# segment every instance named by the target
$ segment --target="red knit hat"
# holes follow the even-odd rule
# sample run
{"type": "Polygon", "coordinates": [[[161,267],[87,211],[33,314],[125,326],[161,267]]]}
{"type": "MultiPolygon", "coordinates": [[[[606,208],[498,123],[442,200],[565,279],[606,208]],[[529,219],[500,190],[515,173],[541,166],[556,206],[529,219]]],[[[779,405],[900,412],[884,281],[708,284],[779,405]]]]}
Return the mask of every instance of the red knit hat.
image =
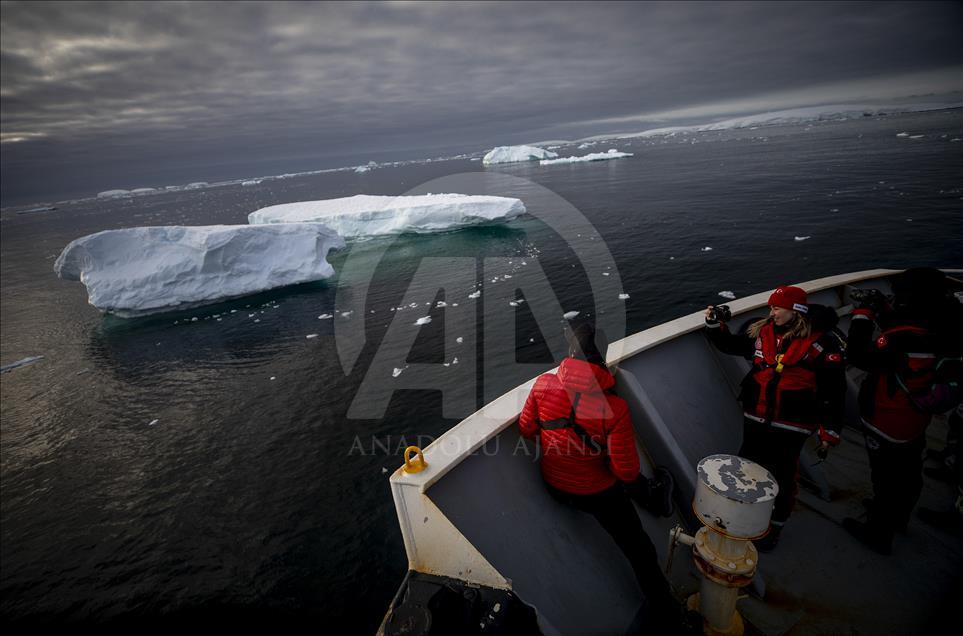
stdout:
{"type": "Polygon", "coordinates": [[[768,301],[768,305],[774,307],[779,307],[799,312],[804,314],[808,312],[807,299],[807,293],[802,289],[795,286],[778,286],[771,295],[768,301]]]}

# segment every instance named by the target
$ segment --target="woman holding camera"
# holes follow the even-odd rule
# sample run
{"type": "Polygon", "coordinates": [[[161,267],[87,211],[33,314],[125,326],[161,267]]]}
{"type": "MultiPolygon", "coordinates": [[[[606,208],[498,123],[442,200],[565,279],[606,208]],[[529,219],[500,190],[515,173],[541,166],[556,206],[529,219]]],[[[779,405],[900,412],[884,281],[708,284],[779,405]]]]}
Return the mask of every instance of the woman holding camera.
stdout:
{"type": "MultiPolygon", "coordinates": [[[[799,455],[806,437],[818,432],[820,443],[817,453],[824,458],[830,447],[839,444],[845,396],[845,363],[840,341],[832,331],[832,324],[812,325],[806,291],[794,286],[779,286],[769,298],[770,316],[747,325],[740,333],[730,333],[719,307],[710,306],[706,312],[707,335],[714,346],[724,353],[743,356],[752,362],[752,368],[742,382],[740,398],[744,411],[742,445],[738,454],[764,466],[777,480],[779,488],[772,515],[769,534],[755,544],[759,550],[768,551],[775,547],[795,502],[799,455]]],[[[823,313],[834,310],[820,307],[823,313]]]]}

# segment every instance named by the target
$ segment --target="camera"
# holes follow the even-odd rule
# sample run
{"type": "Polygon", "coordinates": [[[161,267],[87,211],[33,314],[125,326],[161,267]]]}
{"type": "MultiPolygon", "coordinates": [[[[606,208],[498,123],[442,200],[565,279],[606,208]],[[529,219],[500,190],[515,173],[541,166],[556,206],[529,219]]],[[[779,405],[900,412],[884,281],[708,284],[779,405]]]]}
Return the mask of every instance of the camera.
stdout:
{"type": "Polygon", "coordinates": [[[887,305],[887,298],[880,290],[874,289],[851,289],[849,295],[854,306],[861,308],[868,308],[878,312],[887,305]]]}
{"type": "Polygon", "coordinates": [[[709,320],[717,322],[728,322],[732,316],[730,308],[726,305],[718,305],[711,308],[709,316],[709,320]]]}

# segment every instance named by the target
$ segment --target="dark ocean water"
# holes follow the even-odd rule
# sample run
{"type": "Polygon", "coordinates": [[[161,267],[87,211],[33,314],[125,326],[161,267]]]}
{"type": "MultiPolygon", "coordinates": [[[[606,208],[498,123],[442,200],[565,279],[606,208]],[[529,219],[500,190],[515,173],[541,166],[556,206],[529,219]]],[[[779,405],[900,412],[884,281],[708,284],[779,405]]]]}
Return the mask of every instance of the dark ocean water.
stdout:
{"type": "Polygon", "coordinates": [[[2,375],[0,446],[0,613],[4,622],[177,623],[207,619],[225,625],[338,626],[346,633],[373,633],[405,572],[406,558],[385,472],[397,468],[403,444],[437,436],[474,408],[552,364],[551,340],[532,317],[544,306],[602,316],[632,333],[715,302],[723,289],[742,297],[783,283],[878,267],[963,267],[963,141],[963,112],[955,111],[608,142],[590,151],[614,147],[635,153],[633,158],[588,164],[484,168],[478,161],[458,160],[318,175],[112,201],[80,201],[46,212],[0,214],[2,273],[0,364],[42,354],[43,361],[2,375]],[[356,243],[332,257],[336,278],[180,313],[132,320],[103,317],[87,303],[83,285],[56,279],[52,262],[69,240],[100,230],[142,225],[244,223],[248,212],[275,203],[353,195],[452,191],[457,189],[520,196],[535,215],[502,226],[356,243]],[[406,357],[408,363],[449,363],[438,388],[458,396],[444,413],[441,390],[400,390],[379,406],[406,357]],[[454,270],[421,280],[414,275],[427,257],[474,258],[476,275],[468,283],[454,270]],[[344,364],[344,343],[350,341],[359,357],[344,364]],[[581,224],[561,211],[569,205],[588,221],[581,224]],[[542,271],[551,291],[529,285],[542,271]],[[489,353],[507,350],[514,360],[492,361],[489,353]],[[517,294],[528,301],[515,309],[506,302],[517,294]],[[484,294],[477,301],[467,298],[478,282],[484,294]],[[420,329],[412,323],[426,314],[434,320],[420,329]],[[500,335],[514,322],[514,343],[500,335]],[[409,300],[420,307],[391,311],[409,300]]]}

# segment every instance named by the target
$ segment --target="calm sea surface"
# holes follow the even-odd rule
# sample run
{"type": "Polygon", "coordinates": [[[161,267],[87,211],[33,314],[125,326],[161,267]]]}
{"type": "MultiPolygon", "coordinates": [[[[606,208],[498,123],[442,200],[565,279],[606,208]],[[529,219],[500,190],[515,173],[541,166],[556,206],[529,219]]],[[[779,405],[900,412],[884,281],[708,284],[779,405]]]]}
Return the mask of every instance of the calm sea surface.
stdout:
{"type": "Polygon", "coordinates": [[[0,364],[40,355],[44,360],[2,375],[0,609],[4,622],[76,621],[98,623],[219,621],[223,624],[342,626],[347,633],[373,633],[404,574],[407,562],[386,475],[400,464],[399,445],[435,437],[483,402],[553,364],[549,334],[532,319],[541,307],[623,316],[627,334],[715,303],[724,289],[742,297],[781,284],[876,267],[963,266],[963,140],[963,111],[954,111],[602,143],[589,150],[559,149],[565,156],[615,148],[635,153],[633,158],[588,164],[484,168],[478,161],[452,160],[376,169],[366,173],[339,172],[110,201],[80,201],[46,212],[2,211],[2,329],[0,364]],[[331,257],[337,277],[190,311],[133,320],[104,317],[88,304],[82,284],[58,280],[52,270],[55,257],[73,238],[107,229],[147,225],[245,224],[248,212],[271,204],[354,195],[457,190],[522,197],[534,214],[501,226],[355,243],[331,257]],[[453,411],[443,412],[441,390],[401,390],[382,401],[405,363],[449,363],[447,392],[460,392],[453,411]],[[472,281],[455,272],[419,279],[415,273],[427,257],[472,258],[478,263],[472,281]],[[513,323],[515,343],[484,333],[487,323],[513,323]],[[515,360],[485,362],[486,353],[506,348],[515,360]],[[514,308],[505,301],[516,295],[528,301],[514,308]],[[611,269],[593,256],[611,254],[611,269]],[[415,319],[429,315],[432,324],[416,327],[415,319]],[[585,222],[561,212],[571,205],[585,222]],[[547,279],[550,289],[525,285],[547,279]]]}

